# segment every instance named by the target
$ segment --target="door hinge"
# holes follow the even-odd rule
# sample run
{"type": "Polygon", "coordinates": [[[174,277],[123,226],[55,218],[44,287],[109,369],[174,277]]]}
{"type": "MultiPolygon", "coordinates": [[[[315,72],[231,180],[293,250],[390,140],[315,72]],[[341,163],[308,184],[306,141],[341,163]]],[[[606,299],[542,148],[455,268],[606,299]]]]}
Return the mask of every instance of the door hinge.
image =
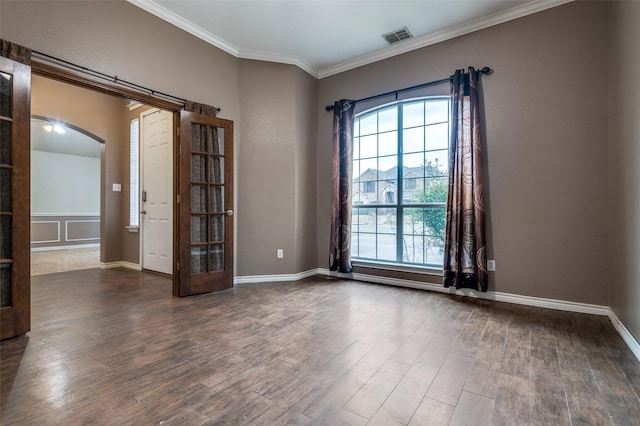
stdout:
{"type": "Polygon", "coordinates": [[[180,262],[176,262],[176,268],[178,272],[180,269],[180,262]]]}
{"type": "Polygon", "coordinates": [[[178,194],[176,198],[177,204],[180,204],[180,198],[181,198],[179,194],[178,194]]]}

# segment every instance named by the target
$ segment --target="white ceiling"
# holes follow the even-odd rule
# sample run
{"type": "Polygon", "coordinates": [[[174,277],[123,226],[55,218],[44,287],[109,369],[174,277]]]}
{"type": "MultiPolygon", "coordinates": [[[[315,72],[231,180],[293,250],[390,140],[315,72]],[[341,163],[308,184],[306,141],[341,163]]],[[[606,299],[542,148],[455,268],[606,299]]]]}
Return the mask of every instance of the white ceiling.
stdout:
{"type": "Polygon", "coordinates": [[[100,158],[102,144],[98,141],[64,124],[37,118],[31,118],[31,150],[88,157],[100,158]],[[44,129],[44,126],[50,124],[59,124],[64,130],[64,134],[59,134],[55,132],[49,132],[44,129]]]}
{"type": "Polygon", "coordinates": [[[322,78],[363,65],[556,6],[573,0],[340,0],[127,0],[133,4],[240,58],[263,60],[296,65],[318,78],[322,78]],[[414,38],[388,46],[381,35],[398,29],[407,26],[414,38]]]}

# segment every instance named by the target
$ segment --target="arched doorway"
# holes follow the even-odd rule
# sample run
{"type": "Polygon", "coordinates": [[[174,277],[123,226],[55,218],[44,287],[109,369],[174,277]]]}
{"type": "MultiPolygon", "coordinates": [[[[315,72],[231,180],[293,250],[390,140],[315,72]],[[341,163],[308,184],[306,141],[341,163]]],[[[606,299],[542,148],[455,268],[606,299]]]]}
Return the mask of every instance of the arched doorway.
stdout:
{"type": "Polygon", "coordinates": [[[32,115],[31,122],[31,275],[38,275],[99,267],[100,262],[101,160],[104,141],[87,131],[53,118],[32,115]]]}

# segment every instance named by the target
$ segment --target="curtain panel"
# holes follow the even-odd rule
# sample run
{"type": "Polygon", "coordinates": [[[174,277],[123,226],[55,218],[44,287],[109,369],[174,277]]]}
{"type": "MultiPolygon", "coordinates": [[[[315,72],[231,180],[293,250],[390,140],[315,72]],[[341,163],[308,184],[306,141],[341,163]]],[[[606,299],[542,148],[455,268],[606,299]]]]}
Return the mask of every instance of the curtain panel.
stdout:
{"type": "Polygon", "coordinates": [[[348,100],[341,100],[334,103],[332,176],[331,224],[330,237],[330,270],[348,274],[352,271],[350,250],[351,222],[352,161],[353,157],[353,146],[352,142],[355,102],[348,100]]]}
{"type": "Polygon", "coordinates": [[[218,112],[217,108],[209,105],[198,103],[192,101],[186,100],[184,106],[185,111],[216,117],[218,112]]]}
{"type": "Polygon", "coordinates": [[[486,265],[486,249],[482,161],[479,107],[480,109],[479,72],[469,66],[468,73],[458,69],[451,79],[452,123],[449,162],[449,181],[447,203],[444,258],[444,287],[469,288],[486,292],[488,281],[486,265]]]}
{"type": "Polygon", "coordinates": [[[24,47],[3,39],[0,39],[0,56],[4,57],[17,62],[27,65],[31,65],[31,49],[24,47]]]}

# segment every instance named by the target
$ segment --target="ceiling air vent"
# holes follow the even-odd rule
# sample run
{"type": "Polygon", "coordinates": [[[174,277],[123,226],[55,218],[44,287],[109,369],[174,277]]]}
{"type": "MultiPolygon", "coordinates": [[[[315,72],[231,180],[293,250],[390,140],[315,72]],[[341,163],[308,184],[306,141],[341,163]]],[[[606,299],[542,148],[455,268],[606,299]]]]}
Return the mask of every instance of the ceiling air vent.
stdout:
{"type": "Polygon", "coordinates": [[[390,45],[406,39],[412,38],[413,37],[406,26],[402,28],[382,35],[382,36],[387,42],[390,45]]]}

